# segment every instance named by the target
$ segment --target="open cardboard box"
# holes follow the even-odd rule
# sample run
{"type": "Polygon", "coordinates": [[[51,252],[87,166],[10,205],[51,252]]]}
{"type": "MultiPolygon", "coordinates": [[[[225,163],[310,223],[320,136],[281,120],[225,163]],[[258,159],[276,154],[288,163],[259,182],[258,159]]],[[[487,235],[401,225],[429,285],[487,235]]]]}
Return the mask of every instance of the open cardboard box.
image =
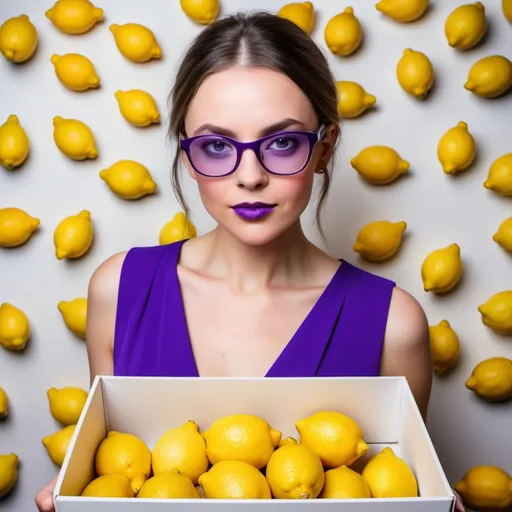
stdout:
{"type": "Polygon", "coordinates": [[[298,507],[304,512],[318,510],[325,512],[451,512],[454,508],[454,496],[445,476],[407,382],[404,377],[346,378],[215,378],[101,377],[95,379],[65,458],[54,493],[56,512],[133,512],[171,510],[175,512],[240,510],[293,512],[298,507]],[[367,460],[386,446],[391,446],[394,452],[410,465],[417,478],[420,497],[395,499],[321,500],[225,500],[200,499],[189,500],[81,498],[80,493],[94,477],[94,455],[99,444],[110,430],[136,434],[152,448],[163,433],[192,419],[205,431],[216,418],[235,413],[248,413],[259,415],[286,436],[298,436],[294,422],[320,410],[333,410],[345,413],[357,421],[370,450],[352,465],[353,469],[360,470],[367,460]]]}

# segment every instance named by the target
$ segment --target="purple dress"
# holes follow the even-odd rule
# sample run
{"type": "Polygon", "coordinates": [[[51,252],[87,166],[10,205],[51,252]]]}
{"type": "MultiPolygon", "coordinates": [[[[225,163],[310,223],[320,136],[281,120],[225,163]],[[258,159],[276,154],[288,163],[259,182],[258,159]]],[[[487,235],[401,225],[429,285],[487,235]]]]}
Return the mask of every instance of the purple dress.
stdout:
{"type": "MultiPolygon", "coordinates": [[[[360,269],[343,260],[342,264],[305,319],[269,370],[266,377],[379,376],[382,350],[391,296],[395,283],[360,269]]],[[[168,245],[134,248],[128,251],[122,267],[119,289],[114,344],[114,376],[154,376],[199,377],[188,331],[177,268],[183,240],[168,245]]]]}

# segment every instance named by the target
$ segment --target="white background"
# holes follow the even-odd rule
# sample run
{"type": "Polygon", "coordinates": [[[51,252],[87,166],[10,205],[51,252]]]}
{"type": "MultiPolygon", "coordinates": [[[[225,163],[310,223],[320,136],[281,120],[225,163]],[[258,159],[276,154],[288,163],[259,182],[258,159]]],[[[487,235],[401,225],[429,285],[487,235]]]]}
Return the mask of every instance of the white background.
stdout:
{"type": "MultiPolygon", "coordinates": [[[[512,404],[487,404],[465,388],[464,383],[478,361],[497,355],[512,358],[512,340],[496,336],[482,324],[476,307],[498,291],[512,288],[512,258],[491,239],[501,221],[512,215],[512,200],[497,196],[483,187],[490,164],[499,156],[512,150],[512,95],[496,100],[479,99],[463,88],[469,68],[480,57],[498,53],[512,59],[512,27],[502,15],[499,0],[485,0],[490,28],[483,45],[463,54],[448,47],[444,34],[444,19],[462,1],[434,0],[427,16],[411,25],[396,24],[376,11],[373,0],[345,1],[316,0],[317,24],[312,35],[325,51],[337,79],[355,80],[377,97],[378,108],[359,119],[345,121],[325,218],[329,253],[387,277],[417,297],[426,310],[431,325],[447,318],[460,337],[463,355],[457,368],[444,378],[435,378],[428,425],[444,468],[453,485],[471,465],[496,464],[512,474],[512,404]],[[379,266],[363,263],[351,249],[358,231],[365,224],[376,219],[404,220],[409,224],[404,244],[394,260],[379,266]],[[411,173],[388,187],[378,188],[364,184],[348,163],[365,145],[389,144],[411,163],[411,173]],[[429,252],[454,242],[460,244],[465,274],[461,285],[449,295],[440,299],[422,291],[420,265],[429,252]],[[438,141],[445,131],[462,120],[466,121],[478,145],[478,157],[471,169],[459,176],[445,176],[435,154],[438,141]],[[436,87],[423,103],[402,92],[395,78],[395,66],[406,46],[427,53],[436,70],[436,87]],[[364,28],[364,44],[354,56],[345,59],[328,53],[322,32],[329,18],[352,4],[364,28]]],[[[31,155],[23,167],[11,173],[0,168],[0,207],[16,206],[41,219],[41,227],[24,247],[0,251],[0,302],[10,302],[25,311],[31,323],[32,337],[25,352],[17,355],[0,349],[0,383],[10,397],[11,417],[0,424],[0,453],[16,452],[20,458],[20,479],[10,498],[0,503],[0,510],[33,511],[33,494],[57,472],[40,440],[60,428],[50,415],[46,393],[49,388],[73,385],[88,389],[89,373],[84,343],[68,332],[57,309],[57,302],[85,296],[92,271],[109,255],[133,246],[158,244],[159,229],[179,211],[170,186],[170,166],[174,144],[166,142],[167,98],[177,65],[188,43],[202,28],[189,21],[181,11],[178,0],[103,0],[94,4],[105,10],[105,20],[86,35],[70,36],[60,33],[43,14],[53,3],[36,0],[3,0],[0,4],[0,21],[26,12],[38,29],[39,47],[32,61],[16,66],[0,58],[0,123],[15,112],[31,140],[31,155]],[[157,195],[129,203],[115,196],[99,177],[99,171],[120,159],[135,159],[148,167],[159,187],[157,195]],[[90,209],[95,231],[94,246],[84,258],[71,262],[54,258],[53,231],[61,219],[83,209],[90,209]],[[93,130],[100,155],[95,161],[71,162],[54,145],[52,119],[57,115],[83,120],[93,130]],[[144,64],[129,63],[118,51],[108,25],[138,22],[152,28],[162,48],[164,59],[144,64]],[[93,61],[102,82],[101,88],[83,93],[68,91],[57,79],[49,57],[70,52],[82,53],[93,61]],[[131,126],[121,117],[114,92],[134,88],[145,89],[155,97],[162,115],[163,124],[140,130],[131,126]]],[[[193,181],[184,176],[186,194],[199,234],[215,225],[201,206],[193,181]]],[[[223,14],[257,6],[245,0],[223,0],[223,14]]],[[[303,219],[308,235],[324,246],[313,224],[314,203],[303,219]]],[[[267,0],[258,2],[262,8],[275,10],[283,3],[267,0]]]]}

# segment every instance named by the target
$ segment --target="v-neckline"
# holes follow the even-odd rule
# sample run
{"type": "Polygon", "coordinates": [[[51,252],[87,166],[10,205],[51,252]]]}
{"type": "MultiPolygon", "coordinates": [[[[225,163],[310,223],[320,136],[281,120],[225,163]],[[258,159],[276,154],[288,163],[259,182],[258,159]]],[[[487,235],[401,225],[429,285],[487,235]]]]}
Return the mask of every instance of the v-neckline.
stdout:
{"type": "MultiPolygon", "coordinates": [[[[346,269],[350,265],[344,260],[340,259],[340,264],[328,283],[290,339],[285,345],[277,357],[264,375],[265,378],[271,376],[275,368],[280,364],[283,357],[293,349],[300,339],[302,332],[306,331],[309,324],[313,322],[318,311],[325,310],[328,302],[334,295],[337,288],[337,283],[346,269]]],[[[173,304],[177,309],[174,319],[179,322],[178,331],[183,335],[179,337],[181,345],[180,349],[181,353],[185,355],[193,367],[194,374],[192,377],[200,377],[193,349],[189,330],[186,315],[181,286],[178,273],[178,268],[182,247],[186,240],[181,240],[176,250],[176,256],[174,262],[174,268],[170,271],[175,281],[176,299],[173,304]]]]}

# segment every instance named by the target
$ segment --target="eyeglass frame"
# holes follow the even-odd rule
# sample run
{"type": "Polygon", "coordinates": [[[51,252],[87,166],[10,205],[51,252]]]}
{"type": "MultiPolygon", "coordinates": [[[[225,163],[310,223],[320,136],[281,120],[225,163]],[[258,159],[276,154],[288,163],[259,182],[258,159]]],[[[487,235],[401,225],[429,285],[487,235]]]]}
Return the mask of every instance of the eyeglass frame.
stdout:
{"type": "Polygon", "coordinates": [[[249,149],[253,150],[261,166],[269,173],[278,176],[289,176],[299,174],[309,163],[316,143],[322,140],[327,131],[327,125],[324,123],[313,132],[309,131],[294,130],[288,131],[280,131],[249,142],[242,142],[228,136],[217,134],[202,134],[187,138],[181,138],[179,142],[182,150],[186,153],[190,163],[196,172],[208,178],[219,178],[228,176],[236,172],[240,164],[244,152],[249,149]],[[292,173],[276,173],[268,169],[265,165],[261,157],[260,150],[261,145],[267,140],[293,134],[297,134],[306,136],[309,142],[309,148],[307,157],[304,163],[300,169],[292,173]],[[227,173],[219,175],[214,175],[206,174],[197,169],[190,156],[190,146],[196,140],[208,137],[218,137],[232,144],[237,152],[237,158],[233,169],[227,173]]]}

